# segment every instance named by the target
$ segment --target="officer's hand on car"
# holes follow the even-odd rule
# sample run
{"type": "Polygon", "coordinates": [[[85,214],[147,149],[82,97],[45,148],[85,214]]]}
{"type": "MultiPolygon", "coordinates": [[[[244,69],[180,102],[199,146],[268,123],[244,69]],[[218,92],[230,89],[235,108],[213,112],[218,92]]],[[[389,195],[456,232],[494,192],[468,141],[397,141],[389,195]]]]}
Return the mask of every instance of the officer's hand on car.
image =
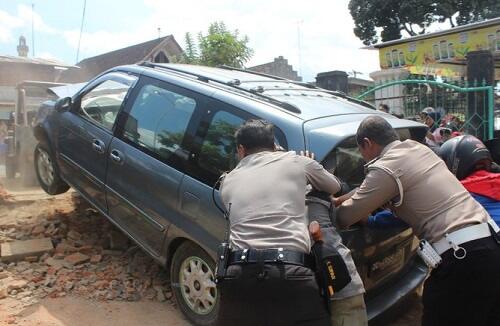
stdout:
{"type": "Polygon", "coordinates": [[[299,154],[299,155],[304,156],[310,158],[314,160],[315,158],[315,154],[313,152],[309,152],[307,149],[304,153],[304,151],[300,151],[299,154]]]}
{"type": "Polygon", "coordinates": [[[343,202],[352,197],[352,196],[356,191],[359,188],[355,188],[349,192],[337,197],[331,196],[331,200],[335,207],[336,207],[340,206],[343,202]]]}

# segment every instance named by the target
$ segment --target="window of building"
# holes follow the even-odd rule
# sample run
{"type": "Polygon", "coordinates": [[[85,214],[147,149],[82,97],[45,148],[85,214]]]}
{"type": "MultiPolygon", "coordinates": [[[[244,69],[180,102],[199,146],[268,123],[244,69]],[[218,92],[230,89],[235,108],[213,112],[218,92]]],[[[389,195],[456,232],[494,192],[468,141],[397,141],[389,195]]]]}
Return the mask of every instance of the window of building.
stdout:
{"type": "Polygon", "coordinates": [[[440,58],[439,46],[436,44],[434,44],[433,47],[433,52],[434,58],[435,60],[439,60],[440,58]]]}
{"type": "Polygon", "coordinates": [[[435,60],[441,60],[445,59],[454,58],[455,56],[454,44],[450,41],[449,43],[445,40],[439,42],[439,44],[433,44],[433,55],[435,60]]]}
{"type": "Polygon", "coordinates": [[[143,86],[135,100],[125,123],[123,137],[128,141],[156,157],[163,160],[169,160],[174,154],[179,157],[187,158],[187,151],[182,148],[183,141],[186,130],[197,104],[195,100],[191,98],[163,88],[155,85],[148,84],[143,86]]]}
{"type": "Polygon", "coordinates": [[[489,34],[488,37],[488,49],[491,51],[500,51],[500,30],[497,30],[495,34],[489,34]]]}
{"type": "Polygon", "coordinates": [[[500,51],[500,30],[497,30],[496,33],[496,51],[500,51]]]}
{"type": "Polygon", "coordinates": [[[131,85],[114,80],[106,80],[94,88],[82,97],[78,111],[78,114],[90,121],[111,131],[123,101],[131,85]]]}
{"type": "Polygon", "coordinates": [[[468,41],[468,36],[467,32],[463,32],[459,34],[459,39],[460,43],[464,44],[465,43],[468,41]]]}
{"type": "Polygon", "coordinates": [[[167,57],[163,51],[161,51],[155,55],[154,60],[155,63],[168,63],[169,61],[167,57]]]}
{"type": "Polygon", "coordinates": [[[385,56],[386,58],[386,63],[389,68],[391,68],[393,66],[392,63],[391,54],[390,52],[386,52],[385,56]]]}
{"type": "Polygon", "coordinates": [[[488,49],[492,51],[496,50],[495,49],[496,45],[495,35],[494,34],[490,34],[486,37],[488,37],[488,49]]]}
{"type": "Polygon", "coordinates": [[[408,48],[409,52],[415,52],[416,50],[416,46],[417,46],[416,42],[412,42],[411,44],[410,42],[408,48]]]}
{"type": "Polygon", "coordinates": [[[447,42],[443,40],[444,41],[440,41],[439,45],[440,53],[440,58],[443,59],[447,59],[448,57],[448,53],[447,42]]]}
{"type": "Polygon", "coordinates": [[[398,50],[397,51],[396,49],[391,51],[392,62],[394,67],[399,67],[400,65],[399,59],[398,50]]]}
{"type": "Polygon", "coordinates": [[[399,62],[401,66],[404,66],[405,64],[405,59],[404,54],[401,50],[401,52],[399,52],[399,62]]]}
{"type": "Polygon", "coordinates": [[[454,48],[453,43],[448,43],[448,54],[449,58],[454,58],[455,56],[454,48]]]}

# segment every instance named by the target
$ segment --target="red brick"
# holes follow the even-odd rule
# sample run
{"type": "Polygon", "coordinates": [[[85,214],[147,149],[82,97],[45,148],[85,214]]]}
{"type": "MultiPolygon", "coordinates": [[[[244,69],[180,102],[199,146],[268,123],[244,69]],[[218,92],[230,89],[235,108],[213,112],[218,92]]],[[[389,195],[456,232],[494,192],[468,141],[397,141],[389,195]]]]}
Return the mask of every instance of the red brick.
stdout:
{"type": "Polygon", "coordinates": [[[89,256],[76,252],[78,253],[75,253],[65,257],[64,260],[69,263],[73,265],[76,265],[84,263],[89,261],[90,259],[90,257],[89,256]]]}

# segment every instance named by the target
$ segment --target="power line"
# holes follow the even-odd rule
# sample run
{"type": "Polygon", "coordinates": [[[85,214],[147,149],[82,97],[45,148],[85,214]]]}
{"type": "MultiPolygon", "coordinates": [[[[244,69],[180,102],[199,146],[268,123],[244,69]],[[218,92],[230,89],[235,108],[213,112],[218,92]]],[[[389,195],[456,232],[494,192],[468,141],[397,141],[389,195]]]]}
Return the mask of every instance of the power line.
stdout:
{"type": "Polygon", "coordinates": [[[79,55],[81,40],[84,24],[85,15],[86,9],[86,0],[84,0],[82,17],[81,24],[80,33],[78,43],[76,58],[76,63],[78,63],[79,59],[79,55]]]}

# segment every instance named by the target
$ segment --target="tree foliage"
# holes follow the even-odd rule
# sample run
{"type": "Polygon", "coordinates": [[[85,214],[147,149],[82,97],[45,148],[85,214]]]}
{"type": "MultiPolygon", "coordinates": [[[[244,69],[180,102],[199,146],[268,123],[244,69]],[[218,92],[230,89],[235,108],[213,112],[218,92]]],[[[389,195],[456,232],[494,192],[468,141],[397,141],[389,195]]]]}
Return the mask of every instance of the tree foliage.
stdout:
{"type": "Polygon", "coordinates": [[[401,38],[403,31],[412,36],[425,33],[430,25],[435,22],[443,22],[447,21],[453,26],[466,24],[500,16],[500,1],[496,0],[442,0],[438,2],[430,0],[350,0],[349,9],[355,23],[354,34],[362,40],[365,45],[376,44],[380,38],[383,42],[401,38]]]}
{"type": "Polygon", "coordinates": [[[442,0],[436,7],[436,14],[439,22],[449,21],[452,26],[463,25],[488,19],[495,18],[500,16],[500,2],[497,0],[442,0]]]}
{"type": "Polygon", "coordinates": [[[185,46],[186,48],[183,60],[184,63],[198,64],[210,66],[227,65],[241,68],[250,59],[253,54],[253,50],[247,46],[249,40],[247,36],[240,37],[238,30],[230,31],[223,22],[214,22],[209,26],[207,35],[203,35],[200,31],[197,38],[197,43],[196,45],[190,33],[186,33],[185,38],[185,46]]]}

